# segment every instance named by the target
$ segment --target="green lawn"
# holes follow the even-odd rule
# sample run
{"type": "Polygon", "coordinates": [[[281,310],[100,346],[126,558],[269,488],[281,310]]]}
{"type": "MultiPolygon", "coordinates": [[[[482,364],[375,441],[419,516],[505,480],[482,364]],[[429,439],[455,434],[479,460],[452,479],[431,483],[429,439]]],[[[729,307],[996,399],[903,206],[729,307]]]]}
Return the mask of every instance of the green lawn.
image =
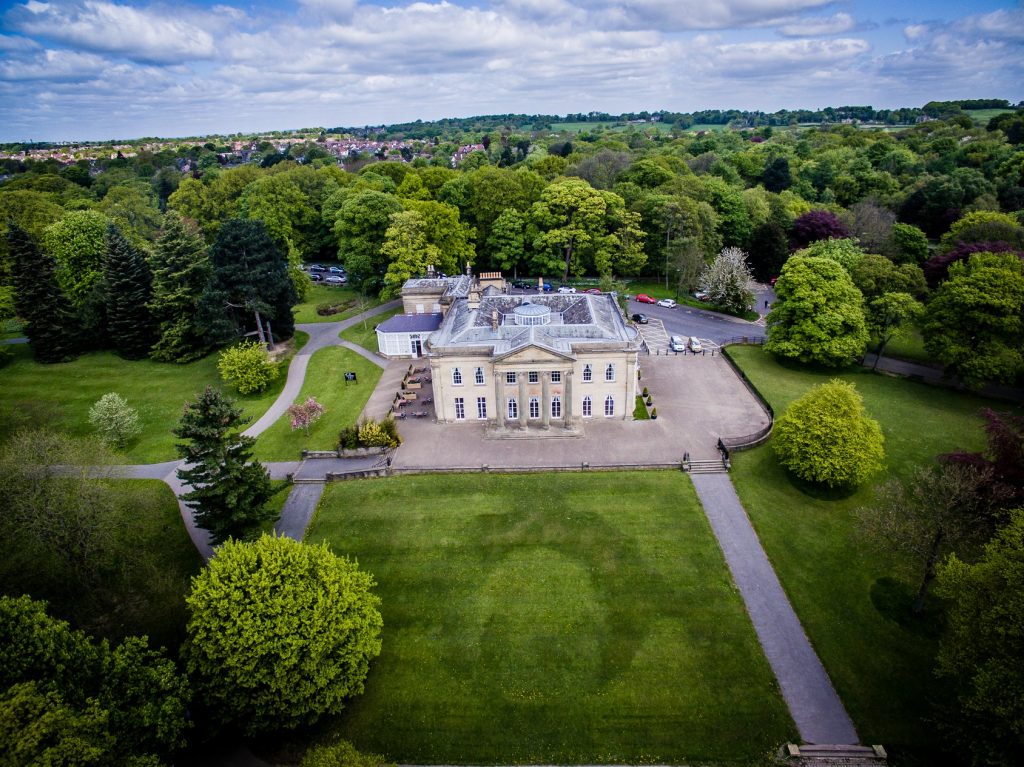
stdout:
{"type": "Polygon", "coordinates": [[[114,571],[105,573],[95,592],[83,593],[78,587],[65,585],[43,558],[36,556],[21,562],[18,551],[8,551],[0,542],[0,579],[4,593],[27,593],[50,602],[52,613],[94,633],[118,641],[128,634],[147,634],[154,644],[176,648],[184,638],[184,627],[187,618],[184,597],[190,587],[190,578],[199,572],[203,562],[185,530],[177,502],[168,486],[157,480],[120,480],[109,480],[117,497],[114,571]]]}
{"type": "MultiPolygon", "coordinates": [[[[312,284],[304,301],[293,308],[296,323],[307,323],[334,322],[346,319],[360,312],[359,295],[356,290],[346,287],[331,287],[324,285],[312,284]],[[336,314],[323,316],[318,314],[316,310],[320,304],[350,304],[345,310],[336,314]]],[[[380,301],[377,297],[368,297],[363,300],[362,311],[379,305],[380,301]]]]}
{"type": "Polygon", "coordinates": [[[383,655],[372,664],[365,694],[353,700],[335,727],[361,749],[386,754],[393,762],[442,763],[679,763],[704,760],[754,760],[794,735],[794,729],[689,480],[679,472],[409,476],[329,485],[307,538],[329,542],[335,552],[352,556],[377,579],[384,620],[383,655]]]}
{"type": "Polygon", "coordinates": [[[340,428],[355,423],[381,375],[382,369],[354,352],[340,347],[328,347],[315,352],[310,361],[303,386],[297,401],[303,401],[313,395],[325,409],[324,415],[312,426],[308,438],[303,430],[292,431],[287,413],[257,438],[255,455],[262,460],[298,460],[303,449],[328,450],[336,447],[340,428]],[[356,371],[358,383],[346,385],[342,374],[347,371],[356,371]]]}
{"type": "MultiPolygon", "coordinates": [[[[893,357],[921,363],[934,363],[934,358],[926,352],[920,331],[915,330],[904,335],[897,336],[891,340],[884,350],[884,356],[893,357]]],[[[874,344],[869,349],[874,351],[874,344]]]]}
{"type": "Polygon", "coordinates": [[[365,325],[361,322],[341,332],[340,337],[375,353],[379,352],[375,327],[389,318],[403,312],[402,307],[367,319],[365,325]]]}
{"type": "Polygon", "coordinates": [[[1005,113],[1011,113],[1017,110],[1011,109],[996,108],[990,109],[964,110],[966,114],[970,116],[972,120],[981,125],[987,125],[992,118],[1005,113]]]}
{"type": "MultiPolygon", "coordinates": [[[[88,421],[88,410],[102,395],[114,391],[125,397],[130,405],[139,411],[143,433],[117,456],[126,463],[147,463],[176,459],[172,430],[179,420],[185,403],[192,400],[207,384],[219,387],[238,403],[246,415],[258,417],[272,404],[283,387],[290,355],[279,363],[280,373],[264,393],[242,396],[222,382],[217,371],[218,354],[184,365],[154,362],[149,360],[127,361],[110,352],[89,353],[71,362],[46,365],[34,362],[27,344],[15,347],[15,360],[0,370],[0,388],[4,392],[0,404],[0,442],[21,425],[46,424],[75,436],[92,435],[93,430],[88,421]]],[[[309,337],[298,333],[295,342],[300,345],[309,337]]]]}
{"type": "MultiPolygon", "coordinates": [[[[809,636],[853,718],[863,742],[924,749],[935,740],[927,724],[928,702],[942,695],[932,676],[935,625],[914,626],[907,622],[909,600],[893,608],[893,597],[918,585],[886,555],[865,545],[854,533],[852,510],[871,501],[873,482],[846,498],[813,497],[796,486],[774,458],[770,445],[734,455],[732,478],[765,548],[809,636]]],[[[1004,407],[973,396],[858,370],[838,374],[783,366],[758,347],[730,347],[729,352],[779,414],[809,387],[837,376],[854,383],[864,398],[867,411],[881,423],[886,440],[887,475],[906,476],[916,466],[928,464],[936,454],[957,448],[980,449],[985,443],[978,411],[984,406],[1004,407]]]]}

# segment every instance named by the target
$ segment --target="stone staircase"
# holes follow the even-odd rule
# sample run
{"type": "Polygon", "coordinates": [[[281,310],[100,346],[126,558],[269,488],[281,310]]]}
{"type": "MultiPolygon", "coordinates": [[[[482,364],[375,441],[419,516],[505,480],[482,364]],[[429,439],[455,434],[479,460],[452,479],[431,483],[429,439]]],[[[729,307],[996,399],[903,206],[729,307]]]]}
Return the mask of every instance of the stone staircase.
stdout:
{"type": "Polygon", "coordinates": [[[887,755],[883,746],[837,745],[813,744],[802,745],[788,744],[783,750],[782,755],[786,764],[802,767],[885,767],[887,763],[887,755]]]}
{"type": "Polygon", "coordinates": [[[690,460],[683,463],[684,468],[688,473],[695,474],[728,473],[729,469],[728,464],[722,459],[716,459],[712,460],[690,460]]]}

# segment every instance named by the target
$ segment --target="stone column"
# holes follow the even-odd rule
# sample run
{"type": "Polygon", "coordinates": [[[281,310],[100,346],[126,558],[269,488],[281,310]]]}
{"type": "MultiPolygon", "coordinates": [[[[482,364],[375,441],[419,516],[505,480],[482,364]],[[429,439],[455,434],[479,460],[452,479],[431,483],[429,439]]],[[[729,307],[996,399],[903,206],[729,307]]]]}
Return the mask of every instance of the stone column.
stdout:
{"type": "Polygon", "coordinates": [[[494,375],[495,381],[496,413],[496,424],[498,428],[505,428],[505,413],[504,373],[500,373],[495,369],[494,375]]]}
{"type": "Polygon", "coordinates": [[[573,370],[568,370],[563,373],[564,383],[564,391],[563,395],[564,399],[563,407],[564,421],[565,428],[572,428],[574,421],[573,378],[573,370]]]}
{"type": "Polygon", "coordinates": [[[550,413],[550,372],[542,372],[542,387],[541,408],[542,428],[545,430],[549,429],[550,413]]]}
{"type": "Polygon", "coordinates": [[[527,377],[525,372],[517,372],[519,399],[519,424],[521,428],[526,429],[528,421],[527,377]]]}

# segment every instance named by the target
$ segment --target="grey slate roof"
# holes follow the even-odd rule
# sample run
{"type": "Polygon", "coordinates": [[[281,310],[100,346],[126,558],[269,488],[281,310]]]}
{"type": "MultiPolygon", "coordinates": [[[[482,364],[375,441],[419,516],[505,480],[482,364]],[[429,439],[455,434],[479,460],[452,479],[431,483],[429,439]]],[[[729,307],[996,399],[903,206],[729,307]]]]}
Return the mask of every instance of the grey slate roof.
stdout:
{"type": "Polygon", "coordinates": [[[396,315],[386,320],[377,327],[378,332],[394,333],[401,332],[428,332],[437,330],[441,323],[443,315],[439,313],[422,313],[420,314],[412,314],[396,315]]]}
{"type": "Polygon", "coordinates": [[[478,308],[472,310],[466,300],[456,300],[438,328],[427,340],[431,350],[456,353],[461,349],[489,347],[493,356],[500,356],[530,344],[545,347],[562,354],[569,354],[586,347],[637,348],[638,334],[635,328],[626,324],[616,304],[614,294],[592,295],[588,294],[511,296],[498,294],[482,296],[478,308]],[[524,303],[546,306],[551,310],[550,323],[542,325],[517,325],[513,310],[524,303]],[[492,329],[492,317],[496,310],[499,323],[497,329],[492,329]]]}

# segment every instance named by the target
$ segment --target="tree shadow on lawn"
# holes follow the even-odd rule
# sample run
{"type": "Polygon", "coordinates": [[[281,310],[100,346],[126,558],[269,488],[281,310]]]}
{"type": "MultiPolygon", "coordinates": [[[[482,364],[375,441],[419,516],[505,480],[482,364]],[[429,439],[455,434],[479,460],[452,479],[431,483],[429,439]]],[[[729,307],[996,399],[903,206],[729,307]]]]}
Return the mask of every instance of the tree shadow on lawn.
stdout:
{"type": "Polygon", "coordinates": [[[933,594],[929,594],[921,611],[916,613],[911,609],[917,592],[912,587],[903,581],[890,577],[883,577],[874,581],[870,590],[870,597],[873,605],[878,613],[888,620],[893,622],[913,635],[929,639],[937,640],[941,634],[944,626],[945,602],[933,594]]]}

